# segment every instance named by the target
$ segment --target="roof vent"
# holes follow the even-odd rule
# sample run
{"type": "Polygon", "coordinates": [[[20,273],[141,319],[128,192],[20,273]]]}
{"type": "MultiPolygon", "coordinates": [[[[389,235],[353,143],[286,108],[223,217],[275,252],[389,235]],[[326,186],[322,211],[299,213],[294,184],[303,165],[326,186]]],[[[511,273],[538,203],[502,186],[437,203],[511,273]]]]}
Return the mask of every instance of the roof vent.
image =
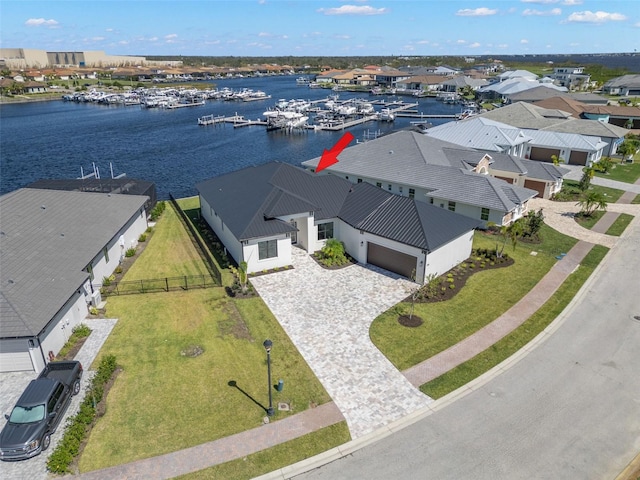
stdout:
{"type": "Polygon", "coordinates": [[[45,205],[41,205],[41,207],[40,207],[43,211],[44,209],[45,211],[46,207],[45,205]]]}
{"type": "Polygon", "coordinates": [[[390,149],[389,154],[393,154],[394,152],[395,151],[391,150],[390,149]]]}

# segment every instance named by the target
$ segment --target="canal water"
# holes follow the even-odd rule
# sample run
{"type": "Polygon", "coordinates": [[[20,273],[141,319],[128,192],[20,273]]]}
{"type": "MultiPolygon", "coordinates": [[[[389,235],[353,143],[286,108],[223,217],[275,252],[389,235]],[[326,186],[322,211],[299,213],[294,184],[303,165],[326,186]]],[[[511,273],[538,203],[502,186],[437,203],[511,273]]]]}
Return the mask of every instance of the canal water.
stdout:
{"type": "MultiPolygon", "coordinates": [[[[102,177],[124,173],[128,176],[155,182],[159,199],[166,199],[170,193],[179,198],[196,194],[195,184],[206,179],[253,165],[258,165],[274,160],[297,165],[306,160],[319,156],[343,135],[344,131],[335,132],[307,130],[297,133],[269,132],[262,126],[235,128],[230,124],[214,126],[198,126],[197,118],[207,115],[241,115],[250,120],[262,119],[262,112],[274,106],[278,98],[316,100],[338,93],[340,99],[361,98],[372,100],[419,102],[418,111],[428,115],[461,113],[461,105],[447,105],[430,98],[372,96],[367,93],[336,92],[296,85],[296,76],[277,76],[218,80],[214,84],[219,88],[262,90],[272,98],[262,101],[248,102],[209,100],[202,106],[174,109],[146,109],[139,106],[112,106],[99,104],[56,101],[4,105],[0,106],[0,195],[19,188],[37,180],[49,178],[78,178],[83,168],[85,174],[98,167],[102,177]]],[[[396,118],[395,122],[370,122],[348,129],[358,141],[363,141],[365,137],[410,126],[411,118],[396,118]]],[[[430,122],[435,125],[449,121],[444,119],[434,119],[430,122]]]]}

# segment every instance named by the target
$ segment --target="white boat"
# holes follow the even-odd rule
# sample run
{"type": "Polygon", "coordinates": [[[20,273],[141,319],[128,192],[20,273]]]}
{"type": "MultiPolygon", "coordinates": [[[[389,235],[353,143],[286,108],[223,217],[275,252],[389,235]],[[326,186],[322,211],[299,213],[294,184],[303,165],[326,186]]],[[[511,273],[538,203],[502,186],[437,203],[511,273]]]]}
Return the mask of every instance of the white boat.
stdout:
{"type": "Polygon", "coordinates": [[[395,119],[395,113],[388,108],[383,108],[378,114],[378,120],[383,121],[389,122],[393,122],[395,119]]]}
{"type": "Polygon", "coordinates": [[[309,85],[311,82],[311,80],[307,77],[301,77],[303,76],[296,78],[296,85],[300,85],[305,86],[309,85]]]}

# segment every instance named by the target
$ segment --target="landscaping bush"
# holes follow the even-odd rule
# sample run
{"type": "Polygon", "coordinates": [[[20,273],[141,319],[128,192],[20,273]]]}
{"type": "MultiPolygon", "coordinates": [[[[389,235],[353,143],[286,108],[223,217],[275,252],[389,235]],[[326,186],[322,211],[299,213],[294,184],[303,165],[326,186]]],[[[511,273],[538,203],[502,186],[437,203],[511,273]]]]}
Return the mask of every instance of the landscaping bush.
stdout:
{"type": "Polygon", "coordinates": [[[75,457],[79,452],[82,442],[89,431],[94,421],[96,413],[95,405],[102,400],[105,385],[109,382],[117,367],[115,355],[108,355],[103,358],[80,406],[78,413],[74,416],[67,419],[63,438],[47,460],[47,469],[51,472],[60,474],[71,473],[70,467],[75,457]]]}
{"type": "Polygon", "coordinates": [[[138,238],[138,241],[141,242],[145,242],[147,238],[147,234],[146,233],[142,233],[138,238]]]}
{"type": "Polygon", "coordinates": [[[164,211],[166,207],[166,202],[164,201],[159,201],[161,202],[157,202],[156,206],[152,209],[150,216],[151,221],[155,221],[161,216],[164,211]]]}
{"type": "Polygon", "coordinates": [[[125,256],[128,257],[132,257],[135,255],[136,251],[137,250],[133,247],[130,248],[125,251],[125,256]]]}
{"type": "Polygon", "coordinates": [[[316,253],[316,257],[319,262],[325,266],[329,267],[346,265],[350,262],[346,255],[343,243],[336,239],[328,239],[322,249],[316,253]]]}

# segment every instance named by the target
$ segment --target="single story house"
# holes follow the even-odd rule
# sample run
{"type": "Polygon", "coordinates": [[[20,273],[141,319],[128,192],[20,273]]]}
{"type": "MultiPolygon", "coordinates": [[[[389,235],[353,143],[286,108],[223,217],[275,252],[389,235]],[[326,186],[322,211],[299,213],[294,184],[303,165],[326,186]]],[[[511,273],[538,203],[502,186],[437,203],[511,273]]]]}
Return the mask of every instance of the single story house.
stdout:
{"type": "Polygon", "coordinates": [[[636,96],[640,95],[640,74],[627,74],[612,79],[606,82],[603,86],[603,92],[610,95],[631,96],[636,96]]]}
{"type": "MultiPolygon", "coordinates": [[[[348,148],[341,153],[339,162],[325,169],[323,173],[336,175],[355,183],[367,182],[391,192],[444,208],[471,218],[502,225],[508,224],[527,214],[529,200],[537,195],[537,191],[509,183],[489,175],[491,155],[485,152],[463,147],[410,130],[401,130],[348,148]]],[[[314,170],[319,162],[319,157],[301,163],[307,168],[314,170]]]]}
{"type": "Polygon", "coordinates": [[[355,185],[335,175],[319,175],[285,163],[271,162],[260,166],[250,167],[201,182],[196,185],[200,200],[201,214],[237,263],[246,262],[248,274],[291,265],[291,249],[297,246],[311,253],[321,249],[328,239],[334,238],[342,241],[348,254],[359,262],[373,264],[422,283],[428,275],[443,273],[467,258],[471,251],[474,228],[482,226],[482,222],[461,216],[410,198],[399,196],[365,183],[355,185]]]}
{"type": "Polygon", "coordinates": [[[60,350],[70,337],[74,327],[82,323],[88,313],[88,306],[101,304],[100,293],[96,283],[101,284],[104,277],[111,275],[124,255],[125,249],[136,245],[139,236],[148,226],[144,207],[147,197],[141,196],[23,188],[1,196],[2,224],[0,230],[0,372],[23,371],[40,371],[60,350]]]}

